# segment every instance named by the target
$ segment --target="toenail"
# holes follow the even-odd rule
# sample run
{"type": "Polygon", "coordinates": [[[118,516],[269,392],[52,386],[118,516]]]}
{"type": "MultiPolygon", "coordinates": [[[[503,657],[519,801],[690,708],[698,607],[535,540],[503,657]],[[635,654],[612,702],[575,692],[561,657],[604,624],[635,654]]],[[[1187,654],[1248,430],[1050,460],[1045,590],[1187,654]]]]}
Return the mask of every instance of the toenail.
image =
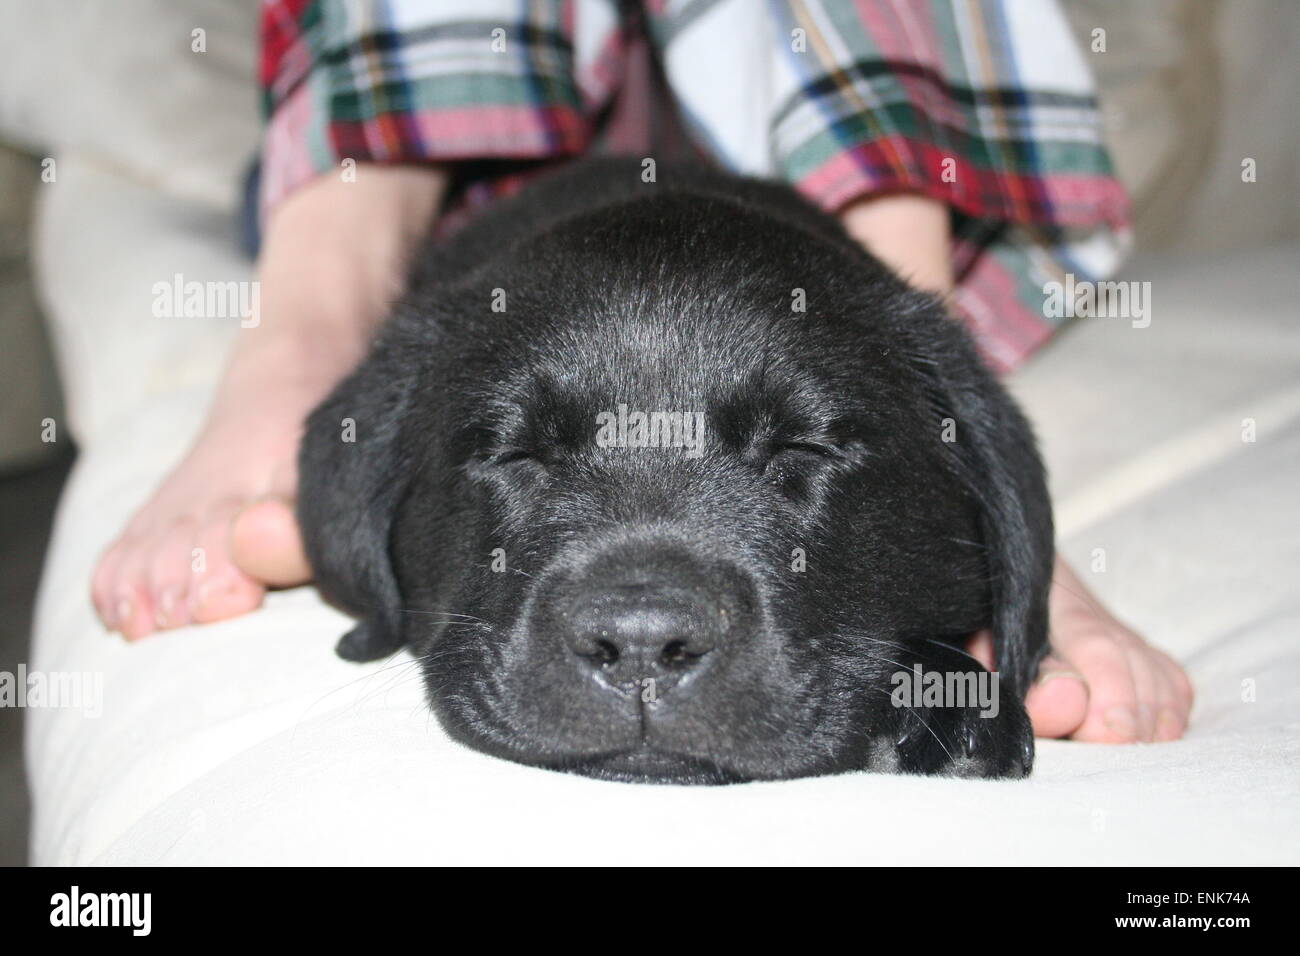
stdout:
{"type": "Polygon", "coordinates": [[[1177,739],[1180,734],[1180,721],[1177,714],[1173,710],[1165,708],[1161,710],[1157,718],[1157,737],[1168,740],[1177,739]]]}
{"type": "Polygon", "coordinates": [[[194,608],[203,609],[215,596],[232,594],[235,589],[234,581],[226,580],[210,580],[202,583],[197,591],[194,603],[194,608]]]}
{"type": "MultiPolygon", "coordinates": [[[[1139,704],[1139,728],[1150,728],[1148,734],[1154,734],[1155,722],[1156,715],[1150,705],[1146,704],[1139,704]]],[[[1152,739],[1149,735],[1142,739],[1152,739]]]]}
{"type": "Polygon", "coordinates": [[[174,619],[174,612],[176,604],[176,597],[174,591],[166,591],[160,596],[159,605],[155,613],[155,622],[160,627],[167,627],[174,619]]]}
{"type": "Polygon", "coordinates": [[[1104,721],[1107,727],[1116,735],[1125,739],[1135,739],[1137,735],[1137,720],[1134,712],[1130,707],[1118,706],[1110,709],[1104,714],[1104,721]]]}
{"type": "Polygon", "coordinates": [[[215,582],[209,581],[203,581],[197,588],[191,601],[191,608],[196,611],[201,609],[208,600],[214,591],[215,582]]]}
{"type": "Polygon", "coordinates": [[[133,608],[133,604],[130,598],[122,598],[117,605],[117,615],[113,623],[115,627],[124,627],[131,619],[133,608]]]}

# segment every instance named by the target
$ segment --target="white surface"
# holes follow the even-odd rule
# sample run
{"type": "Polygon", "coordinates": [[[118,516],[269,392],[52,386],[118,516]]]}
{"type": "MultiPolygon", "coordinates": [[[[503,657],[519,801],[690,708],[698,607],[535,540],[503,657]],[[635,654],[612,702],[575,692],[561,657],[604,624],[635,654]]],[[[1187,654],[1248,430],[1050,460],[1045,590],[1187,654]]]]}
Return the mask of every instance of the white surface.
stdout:
{"type": "Polygon", "coordinates": [[[866,775],[705,790],[611,784],[518,767],[449,743],[428,713],[410,660],[359,667],[334,658],[332,644],[347,622],[306,588],[274,596],[262,612],[226,624],[178,631],[128,647],[95,624],[86,593],[94,557],[181,450],[200,416],[234,323],[153,319],[148,311],[150,283],[179,269],[197,277],[240,278],[224,224],[71,156],[67,177],[42,208],[40,255],[83,453],[62,505],[40,597],[33,668],[104,673],[103,716],[93,720],[74,710],[30,710],[28,754],[35,803],[34,860],[39,863],[418,862],[845,862],[1296,863],[1300,841],[1300,591],[1300,423],[1293,397],[1300,367],[1295,247],[1174,266],[1138,267],[1153,289],[1152,327],[1134,330],[1123,320],[1090,320],[1072,329],[1015,382],[1044,433],[1071,553],[1086,568],[1093,548],[1106,548],[1109,570],[1093,582],[1118,610],[1187,664],[1200,694],[1191,731],[1183,743],[1125,747],[1044,742],[1031,780],[995,783],[866,775]],[[1259,419],[1259,442],[1241,443],[1239,417],[1259,419]],[[1246,680],[1255,682],[1257,701],[1241,701],[1246,680]],[[1140,494],[1098,495],[1117,484],[1140,494]]]}

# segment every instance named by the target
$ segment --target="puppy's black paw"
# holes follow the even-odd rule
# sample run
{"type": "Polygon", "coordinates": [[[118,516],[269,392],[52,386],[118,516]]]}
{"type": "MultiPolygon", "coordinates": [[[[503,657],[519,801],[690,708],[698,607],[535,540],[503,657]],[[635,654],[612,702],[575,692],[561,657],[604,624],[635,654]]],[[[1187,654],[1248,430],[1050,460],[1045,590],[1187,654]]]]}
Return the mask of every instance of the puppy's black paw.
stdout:
{"type": "Polygon", "coordinates": [[[336,653],[343,659],[355,662],[367,662],[390,656],[403,646],[403,639],[376,621],[361,621],[340,639],[336,647],[336,653]]]}
{"type": "Polygon", "coordinates": [[[989,712],[976,707],[922,707],[905,709],[900,713],[894,750],[899,772],[984,778],[1023,778],[1031,772],[1034,755],[1034,741],[1031,724],[1022,704],[1017,700],[1000,701],[997,715],[985,716],[989,712]]]}
{"type": "Polygon", "coordinates": [[[1028,775],[1033,765],[1034,741],[1031,724],[1020,697],[1003,689],[998,675],[987,672],[972,658],[955,648],[928,640],[921,656],[910,669],[891,672],[887,703],[879,699],[888,712],[882,719],[890,737],[877,760],[905,773],[991,778],[1020,778],[1028,775]]]}

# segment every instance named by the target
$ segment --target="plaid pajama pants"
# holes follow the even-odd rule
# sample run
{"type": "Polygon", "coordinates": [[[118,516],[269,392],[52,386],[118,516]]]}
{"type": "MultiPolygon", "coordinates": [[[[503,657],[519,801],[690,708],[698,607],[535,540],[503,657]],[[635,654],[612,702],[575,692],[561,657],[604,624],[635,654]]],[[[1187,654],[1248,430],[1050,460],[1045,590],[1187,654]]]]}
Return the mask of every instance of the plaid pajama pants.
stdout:
{"type": "Polygon", "coordinates": [[[1117,265],[1128,243],[1127,200],[1110,167],[1087,63],[1053,0],[644,0],[262,0],[260,75],[266,118],[260,204],[264,213],[298,185],[344,162],[450,162],[494,172],[465,191],[470,204],[518,188],[521,169],[595,151],[648,152],[655,144],[617,131],[629,115],[645,128],[654,112],[637,93],[646,47],[692,150],[733,171],[786,181],[830,213],[863,196],[906,190],[939,199],[951,209],[956,309],[994,369],[1010,370],[1050,337],[1058,320],[1043,315],[1043,285],[1071,273],[1079,279],[1100,279],[1117,265]]]}

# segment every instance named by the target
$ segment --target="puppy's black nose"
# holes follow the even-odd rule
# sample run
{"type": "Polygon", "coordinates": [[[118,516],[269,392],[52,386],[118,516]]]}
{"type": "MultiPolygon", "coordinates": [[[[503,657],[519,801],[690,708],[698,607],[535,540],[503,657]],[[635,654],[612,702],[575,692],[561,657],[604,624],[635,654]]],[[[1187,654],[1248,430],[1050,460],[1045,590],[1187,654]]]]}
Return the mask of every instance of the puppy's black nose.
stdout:
{"type": "Polygon", "coordinates": [[[599,672],[607,682],[616,686],[642,682],[648,678],[676,682],[716,648],[727,625],[725,611],[708,607],[689,592],[646,585],[627,585],[580,593],[573,603],[565,636],[566,647],[588,667],[599,672]]]}

